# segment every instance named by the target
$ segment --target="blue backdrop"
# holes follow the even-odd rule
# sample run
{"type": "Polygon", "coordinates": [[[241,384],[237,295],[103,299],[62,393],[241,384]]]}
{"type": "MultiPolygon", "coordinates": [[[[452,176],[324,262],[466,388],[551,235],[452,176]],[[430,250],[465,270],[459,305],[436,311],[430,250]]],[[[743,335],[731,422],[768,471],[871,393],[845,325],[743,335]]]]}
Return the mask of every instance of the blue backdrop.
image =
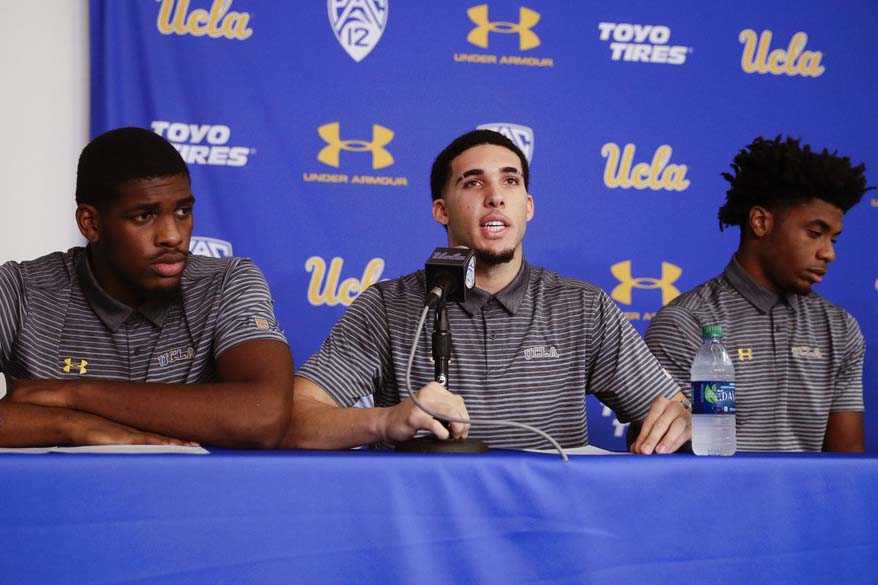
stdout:
{"type": "MultiPolygon", "coordinates": [[[[176,144],[189,164],[197,200],[194,253],[251,256],[265,272],[298,364],[311,355],[353,298],[369,284],[419,269],[434,247],[445,244],[445,231],[431,219],[428,174],[433,157],[455,136],[485,124],[510,135],[531,157],[536,214],[525,240],[526,259],[566,275],[586,279],[607,290],[641,333],[663,303],[719,273],[738,244],[738,229],[719,232],[716,216],[727,186],[721,176],[738,150],[758,135],[790,134],[866,162],[868,183],[876,184],[878,122],[873,112],[878,79],[874,35],[866,23],[878,21],[878,4],[864,0],[843,3],[739,1],[719,4],[684,0],[607,2],[480,0],[312,0],[308,2],[268,2],[256,0],[91,0],[92,135],[126,124],[151,128],[176,144]]],[[[847,215],[835,262],[818,292],[849,310],[859,320],[868,343],[865,383],[867,409],[878,396],[878,372],[874,346],[878,336],[878,270],[873,231],[878,217],[878,197],[872,192],[847,215]]],[[[609,448],[622,448],[622,429],[611,414],[589,398],[591,442],[609,448]]],[[[867,410],[867,446],[878,449],[878,417],[867,410]]]]}

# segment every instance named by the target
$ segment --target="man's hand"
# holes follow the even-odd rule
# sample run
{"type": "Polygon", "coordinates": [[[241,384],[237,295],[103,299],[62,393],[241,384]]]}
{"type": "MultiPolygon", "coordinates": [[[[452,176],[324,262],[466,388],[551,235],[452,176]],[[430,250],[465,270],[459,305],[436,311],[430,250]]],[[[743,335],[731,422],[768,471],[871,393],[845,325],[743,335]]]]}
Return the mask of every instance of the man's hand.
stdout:
{"type": "Polygon", "coordinates": [[[45,380],[17,379],[8,391],[6,399],[14,403],[65,408],[72,408],[72,391],[76,381],[58,380],[49,379],[45,380]]]}
{"type": "Polygon", "coordinates": [[[70,430],[71,444],[83,446],[106,445],[163,445],[198,446],[198,443],[146,432],[96,416],[83,413],[69,422],[70,430]]]}
{"type": "Polygon", "coordinates": [[[636,454],[673,453],[691,438],[691,412],[683,406],[680,400],[684,398],[683,393],[679,393],[672,399],[659,397],[653,402],[649,412],[644,420],[639,434],[635,442],[631,446],[631,452],[636,454]]]}
{"type": "MultiPolygon", "coordinates": [[[[410,397],[399,404],[385,409],[382,434],[384,438],[393,441],[403,441],[412,438],[418,430],[427,429],[440,439],[456,438],[466,438],[471,425],[454,422],[450,423],[450,432],[437,420],[419,408],[410,397]]],[[[437,414],[455,418],[469,419],[463,399],[459,396],[450,392],[437,382],[431,382],[416,392],[417,398],[426,407],[437,414]]]]}

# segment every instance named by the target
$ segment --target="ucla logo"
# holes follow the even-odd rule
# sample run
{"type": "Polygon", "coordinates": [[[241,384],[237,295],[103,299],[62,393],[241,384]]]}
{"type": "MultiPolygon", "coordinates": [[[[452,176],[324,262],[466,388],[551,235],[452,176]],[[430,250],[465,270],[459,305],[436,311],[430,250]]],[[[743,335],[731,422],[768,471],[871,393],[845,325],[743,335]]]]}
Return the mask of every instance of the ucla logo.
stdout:
{"type": "Polygon", "coordinates": [[[357,62],[362,61],[377,45],[381,38],[386,27],[389,7],[388,0],[327,0],[327,7],[329,19],[334,33],[339,43],[349,56],[357,62]]]}
{"type": "Polygon", "coordinates": [[[190,0],[162,0],[157,20],[157,28],[163,34],[168,35],[175,34],[179,35],[206,36],[213,38],[223,38],[239,40],[246,40],[254,33],[248,26],[250,14],[230,11],[233,0],[213,0],[210,10],[198,9],[188,12],[190,0]]]}
{"type": "Polygon", "coordinates": [[[507,137],[520,148],[525,155],[528,162],[531,163],[534,147],[534,133],[532,129],[526,126],[510,123],[491,123],[479,125],[476,129],[487,129],[495,131],[507,137]]]}
{"type": "Polygon", "coordinates": [[[540,46],[539,36],[531,30],[540,20],[540,14],[528,8],[520,7],[519,12],[519,23],[497,21],[491,22],[488,15],[488,5],[484,4],[467,9],[467,14],[471,21],[477,25],[467,36],[467,41],[476,46],[483,48],[487,48],[489,44],[488,39],[490,33],[515,34],[519,35],[519,50],[527,50],[540,46]]]}
{"type": "Polygon", "coordinates": [[[772,38],[772,32],[767,30],[762,32],[758,39],[755,31],[751,29],[744,29],[739,35],[739,42],[744,45],[741,61],[741,67],[746,73],[767,74],[809,77],[819,77],[824,73],[825,69],[821,64],[823,53],[819,51],[804,50],[808,39],[806,32],[798,32],[793,35],[786,50],[779,48],[769,51],[772,38]]]}
{"type": "Polygon", "coordinates": [[[199,236],[193,236],[190,241],[189,250],[190,254],[218,258],[233,256],[232,244],[227,241],[209,237],[199,236]]]}
{"type": "Polygon", "coordinates": [[[157,358],[160,367],[167,367],[168,365],[183,361],[190,361],[194,358],[195,352],[193,347],[189,347],[185,349],[178,348],[160,354],[157,358]]]}
{"type": "Polygon", "coordinates": [[[340,125],[337,121],[318,127],[318,133],[327,144],[318,154],[318,161],[333,167],[340,167],[340,154],[341,150],[356,152],[370,152],[372,156],[372,169],[379,169],[393,165],[394,159],[390,152],[384,148],[392,141],[394,134],[392,130],[376,124],[371,127],[373,132],[371,141],[357,140],[341,140],[340,135],[340,125]]]}
{"type": "Polygon", "coordinates": [[[693,49],[683,46],[669,46],[671,31],[669,27],[661,25],[647,25],[623,23],[602,22],[598,24],[601,41],[611,41],[609,45],[612,61],[618,61],[652,63],[675,65],[681,65],[685,63],[687,56],[693,49]]]}
{"type": "Polygon", "coordinates": [[[614,143],[607,143],[602,147],[601,156],[607,159],[604,175],[604,184],[610,188],[626,188],[678,191],[683,191],[689,187],[690,182],[686,177],[688,169],[686,165],[669,163],[672,153],[672,148],[668,145],[662,145],[656,150],[650,163],[640,163],[632,166],[636,149],[633,144],[626,144],[620,155],[620,147],[614,143]]]}
{"type": "Polygon", "coordinates": [[[151,127],[154,132],[168,140],[180,153],[186,163],[204,165],[241,167],[247,164],[249,155],[255,154],[255,150],[247,147],[228,145],[232,131],[227,125],[193,124],[164,121],[151,121],[151,127]]]}
{"type": "Polygon", "coordinates": [[[815,347],[804,345],[797,346],[791,346],[791,354],[794,358],[805,359],[822,359],[823,355],[819,347],[815,347]]]}
{"type": "Polygon", "coordinates": [[[632,292],[633,288],[644,289],[660,289],[662,294],[662,306],[679,296],[680,292],[673,284],[682,274],[682,268],[667,262],[661,262],[661,278],[643,277],[633,278],[631,268],[631,261],[626,260],[615,264],[611,266],[611,272],[620,283],[612,290],[611,297],[622,304],[630,305],[632,301],[632,292]]]}
{"type": "Polygon", "coordinates": [[[340,276],[344,261],[338,257],[333,258],[330,264],[328,274],[325,260],[318,256],[313,256],[306,260],[305,267],[306,271],[312,274],[308,289],[308,299],[311,305],[318,306],[323,305],[334,306],[340,303],[348,307],[358,294],[379,280],[386,264],[382,258],[374,258],[367,264],[360,279],[350,277],[339,283],[340,276]]]}
{"type": "Polygon", "coordinates": [[[547,346],[541,345],[523,349],[524,359],[528,361],[535,359],[556,359],[560,357],[555,346],[547,346]]]}
{"type": "Polygon", "coordinates": [[[65,365],[64,365],[61,370],[66,373],[71,373],[72,370],[79,373],[77,374],[83,375],[87,373],[87,366],[89,362],[83,359],[78,362],[80,363],[74,363],[72,358],[67,358],[63,360],[65,365]]]}

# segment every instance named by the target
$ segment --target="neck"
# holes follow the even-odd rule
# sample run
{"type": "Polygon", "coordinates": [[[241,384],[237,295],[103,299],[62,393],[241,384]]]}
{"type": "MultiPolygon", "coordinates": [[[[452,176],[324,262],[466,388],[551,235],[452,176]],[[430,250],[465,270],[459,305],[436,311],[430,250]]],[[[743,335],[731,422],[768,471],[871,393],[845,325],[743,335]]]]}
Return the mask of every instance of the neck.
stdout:
{"type": "Polygon", "coordinates": [[[121,283],[115,276],[112,270],[108,265],[99,250],[96,250],[93,246],[89,246],[87,258],[93,275],[96,281],[103,291],[116,300],[130,307],[137,307],[139,303],[136,295],[121,283]]]}
{"type": "Polygon", "coordinates": [[[781,294],[781,292],[771,277],[760,254],[758,254],[753,242],[749,240],[742,241],[734,257],[743,270],[756,282],[764,288],[777,294],[781,294]]]}
{"type": "Polygon", "coordinates": [[[512,261],[500,264],[488,264],[476,262],[476,286],[481,289],[491,294],[494,294],[506,287],[515,277],[518,273],[522,265],[522,257],[519,250],[517,251],[512,261]]]}

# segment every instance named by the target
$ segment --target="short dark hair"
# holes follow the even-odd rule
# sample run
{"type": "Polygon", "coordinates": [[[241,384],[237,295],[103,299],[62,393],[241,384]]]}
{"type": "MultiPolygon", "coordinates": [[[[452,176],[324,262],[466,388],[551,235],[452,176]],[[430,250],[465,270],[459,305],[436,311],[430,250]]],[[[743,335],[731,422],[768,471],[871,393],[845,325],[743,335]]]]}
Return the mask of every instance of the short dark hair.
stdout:
{"type": "Polygon", "coordinates": [[[780,211],[793,205],[817,198],[838,207],[845,213],[858,202],[867,190],[864,173],[865,165],[852,166],[849,157],[839,157],[837,151],[831,153],[825,148],[819,153],[813,151],[809,145],[800,145],[800,140],[787,137],[784,141],[779,134],[775,139],[769,140],[759,137],[737,154],[731,166],[735,173],[721,173],[731,186],[726,195],[726,202],[719,210],[718,216],[721,230],[726,226],[738,225],[742,227],[747,224],[750,208],[759,205],[773,211],[780,211]]]}
{"type": "Polygon", "coordinates": [[[119,185],[129,180],[157,178],[183,174],[189,179],[189,171],[179,152],[166,140],[154,132],[142,128],[126,127],[109,131],[96,137],[83,149],[78,162],[76,190],[76,203],[104,207],[117,197],[119,185]]]}
{"type": "Polygon", "coordinates": [[[442,190],[446,183],[451,169],[451,162],[459,155],[470,148],[485,144],[497,145],[508,149],[517,155],[521,163],[521,171],[524,181],[525,189],[528,190],[529,182],[529,168],[526,156],[518,146],[504,135],[494,131],[485,129],[478,129],[463,134],[450,143],[434,160],[431,171],[431,193],[434,201],[442,197],[442,190]]]}

